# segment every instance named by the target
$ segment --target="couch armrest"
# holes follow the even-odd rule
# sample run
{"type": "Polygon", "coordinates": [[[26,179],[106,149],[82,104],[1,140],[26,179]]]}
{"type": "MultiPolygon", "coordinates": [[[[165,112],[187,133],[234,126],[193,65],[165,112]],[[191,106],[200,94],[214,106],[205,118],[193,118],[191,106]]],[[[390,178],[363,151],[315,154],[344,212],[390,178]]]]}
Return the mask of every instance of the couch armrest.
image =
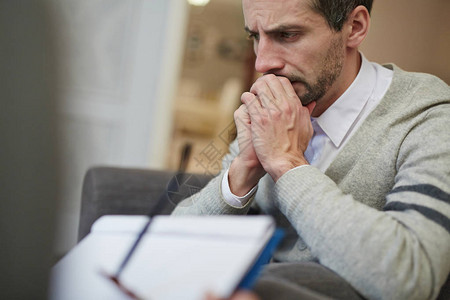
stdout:
{"type": "Polygon", "coordinates": [[[78,236],[78,242],[88,234],[93,223],[101,216],[109,214],[134,215],[145,215],[151,213],[156,207],[157,201],[164,201],[163,206],[158,208],[160,210],[157,214],[169,214],[174,208],[176,203],[194,193],[203,187],[211,178],[211,176],[196,174],[183,174],[181,181],[177,183],[180,185],[179,191],[174,195],[169,196],[166,192],[169,181],[173,180],[176,172],[151,170],[110,167],[95,167],[88,170],[85,176],[83,184],[81,209],[78,236]]]}

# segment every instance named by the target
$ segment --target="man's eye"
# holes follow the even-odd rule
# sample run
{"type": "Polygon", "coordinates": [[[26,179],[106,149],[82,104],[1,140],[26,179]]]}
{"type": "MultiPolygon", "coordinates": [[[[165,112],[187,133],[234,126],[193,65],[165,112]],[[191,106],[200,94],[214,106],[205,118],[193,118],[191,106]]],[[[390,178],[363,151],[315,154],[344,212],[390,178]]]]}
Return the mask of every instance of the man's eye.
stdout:
{"type": "Polygon", "coordinates": [[[280,32],[280,38],[285,39],[292,39],[298,36],[298,33],[296,32],[280,32]]]}
{"type": "Polygon", "coordinates": [[[257,40],[255,41],[259,40],[259,34],[255,33],[249,33],[247,38],[250,40],[257,40]]]}

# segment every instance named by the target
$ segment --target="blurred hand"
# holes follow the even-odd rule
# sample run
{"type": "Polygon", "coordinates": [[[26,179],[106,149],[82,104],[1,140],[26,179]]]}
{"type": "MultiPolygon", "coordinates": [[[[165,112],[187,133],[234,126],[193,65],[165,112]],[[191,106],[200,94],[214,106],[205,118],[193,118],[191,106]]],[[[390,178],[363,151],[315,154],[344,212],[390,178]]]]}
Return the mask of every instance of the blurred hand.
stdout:
{"type": "MultiPolygon", "coordinates": [[[[260,300],[260,298],[254,293],[249,291],[245,291],[241,290],[243,291],[238,291],[232,295],[229,299],[226,299],[227,300],[260,300]]],[[[225,300],[225,299],[221,299],[214,296],[213,294],[209,293],[206,296],[205,300],[225,300]]]]}

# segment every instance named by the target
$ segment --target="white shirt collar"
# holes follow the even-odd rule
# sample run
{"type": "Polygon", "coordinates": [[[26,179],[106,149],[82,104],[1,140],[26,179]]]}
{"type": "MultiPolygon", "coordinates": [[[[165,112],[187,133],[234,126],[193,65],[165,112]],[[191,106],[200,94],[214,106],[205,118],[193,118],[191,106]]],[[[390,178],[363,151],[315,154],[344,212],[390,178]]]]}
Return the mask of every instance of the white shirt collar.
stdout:
{"type": "Polygon", "coordinates": [[[376,84],[377,72],[370,62],[361,53],[361,59],[362,61],[360,69],[355,79],[346,91],[320,116],[315,119],[318,124],[336,147],[339,147],[347,134],[350,130],[373,93],[376,84]]]}

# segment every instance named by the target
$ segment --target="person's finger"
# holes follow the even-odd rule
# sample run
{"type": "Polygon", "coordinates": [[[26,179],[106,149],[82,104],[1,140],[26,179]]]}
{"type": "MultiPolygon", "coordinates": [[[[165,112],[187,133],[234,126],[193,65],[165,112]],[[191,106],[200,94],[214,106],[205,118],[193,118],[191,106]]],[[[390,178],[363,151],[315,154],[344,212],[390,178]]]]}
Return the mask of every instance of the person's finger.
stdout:
{"type": "Polygon", "coordinates": [[[242,290],[240,290],[236,292],[228,299],[223,299],[219,298],[212,293],[211,292],[207,292],[205,295],[204,300],[260,300],[260,298],[254,293],[250,291],[242,290]]]}
{"type": "Polygon", "coordinates": [[[276,104],[282,101],[285,101],[287,97],[291,96],[286,92],[286,88],[284,87],[282,83],[283,79],[285,79],[289,82],[286,77],[280,77],[273,75],[266,75],[264,79],[271,92],[273,96],[273,104],[278,105],[276,104]]]}
{"type": "Polygon", "coordinates": [[[220,300],[220,299],[216,297],[213,293],[209,292],[207,292],[204,297],[204,300],[220,300]]]}
{"type": "Polygon", "coordinates": [[[298,96],[295,91],[290,80],[286,77],[278,77],[281,85],[282,85],[286,93],[290,98],[294,99],[298,99],[298,96]]]}
{"type": "Polygon", "coordinates": [[[263,107],[267,107],[271,105],[275,100],[275,98],[270,87],[268,82],[267,81],[267,77],[271,75],[264,75],[256,80],[256,81],[252,86],[250,90],[250,92],[257,96],[262,106],[263,107]]]}
{"type": "Polygon", "coordinates": [[[251,120],[247,108],[245,104],[241,104],[241,105],[234,113],[234,119],[238,135],[239,137],[239,133],[251,124],[251,120]]]}
{"type": "Polygon", "coordinates": [[[256,96],[254,96],[256,95],[250,92],[244,92],[241,96],[241,102],[247,105],[250,102],[254,100],[256,96]]]}
{"type": "Polygon", "coordinates": [[[260,298],[254,293],[250,291],[241,290],[243,291],[238,291],[229,299],[232,300],[260,300],[260,298]]]}
{"type": "Polygon", "coordinates": [[[242,94],[241,99],[242,103],[244,103],[249,114],[251,119],[255,116],[261,115],[263,109],[260,101],[257,96],[251,93],[247,92],[246,92],[242,94]]]}

